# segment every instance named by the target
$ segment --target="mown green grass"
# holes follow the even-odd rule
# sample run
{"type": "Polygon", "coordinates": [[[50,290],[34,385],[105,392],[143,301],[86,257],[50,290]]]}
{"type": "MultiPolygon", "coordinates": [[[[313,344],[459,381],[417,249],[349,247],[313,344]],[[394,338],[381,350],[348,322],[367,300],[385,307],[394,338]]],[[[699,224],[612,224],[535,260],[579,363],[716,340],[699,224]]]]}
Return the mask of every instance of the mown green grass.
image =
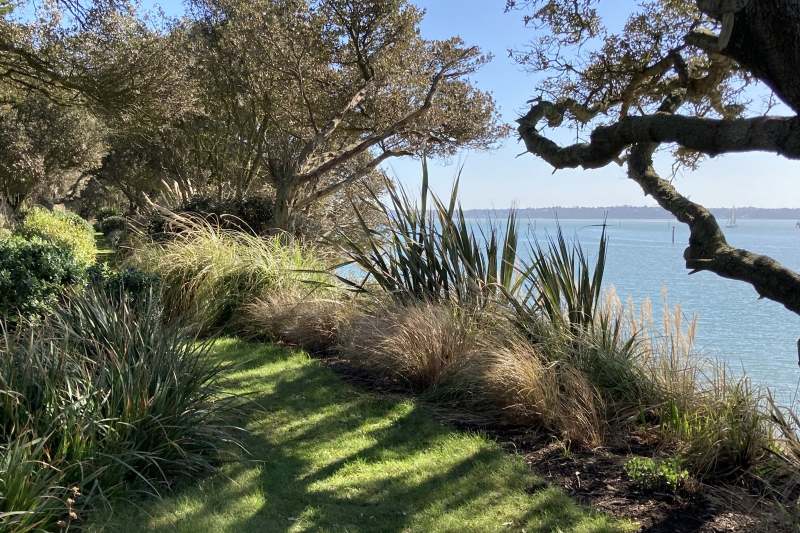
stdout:
{"type": "Polygon", "coordinates": [[[105,260],[113,259],[113,257],[116,253],[112,248],[106,239],[102,232],[94,232],[95,243],[97,250],[95,254],[96,259],[100,261],[105,260]]]}
{"type": "Polygon", "coordinates": [[[425,408],[409,400],[383,397],[359,390],[337,378],[330,370],[302,353],[290,352],[277,347],[223,340],[216,343],[213,354],[224,363],[247,361],[228,375],[226,384],[232,392],[247,394],[248,419],[242,421],[250,434],[243,440],[250,454],[243,461],[225,466],[224,475],[186,483],[163,501],[147,500],[120,507],[91,526],[92,532],[305,532],[481,532],[485,531],[566,532],[610,532],[636,530],[634,523],[617,522],[579,506],[556,488],[548,487],[516,457],[508,455],[482,435],[459,432],[435,423],[425,408]]]}

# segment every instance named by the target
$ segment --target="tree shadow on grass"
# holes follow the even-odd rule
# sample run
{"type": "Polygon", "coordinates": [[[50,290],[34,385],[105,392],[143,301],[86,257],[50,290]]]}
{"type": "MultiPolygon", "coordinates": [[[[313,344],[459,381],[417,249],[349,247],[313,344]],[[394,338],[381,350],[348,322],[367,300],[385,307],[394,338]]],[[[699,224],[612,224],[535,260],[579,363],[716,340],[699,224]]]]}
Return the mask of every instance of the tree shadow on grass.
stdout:
{"type": "Polygon", "coordinates": [[[252,360],[240,365],[235,375],[225,381],[234,390],[261,390],[241,406],[249,432],[244,442],[250,453],[243,461],[225,468],[226,476],[215,476],[187,488],[146,510],[154,517],[146,531],[225,531],[249,533],[316,531],[344,532],[459,531],[492,531],[506,527],[531,532],[570,531],[581,523],[583,532],[618,531],[588,516],[557,489],[547,488],[529,494],[525,489],[541,483],[523,464],[476,435],[458,434],[433,422],[427,410],[402,399],[381,398],[358,390],[336,378],[330,370],[299,355],[273,349],[249,347],[228,341],[218,353],[222,361],[248,353],[252,360]]]}

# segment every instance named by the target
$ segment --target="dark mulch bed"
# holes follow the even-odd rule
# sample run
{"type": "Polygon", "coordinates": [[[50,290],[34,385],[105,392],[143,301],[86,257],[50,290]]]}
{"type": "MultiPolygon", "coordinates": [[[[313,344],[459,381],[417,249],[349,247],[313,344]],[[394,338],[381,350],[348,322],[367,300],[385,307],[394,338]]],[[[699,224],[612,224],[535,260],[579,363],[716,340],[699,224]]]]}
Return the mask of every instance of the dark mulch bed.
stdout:
{"type": "Polygon", "coordinates": [[[654,449],[634,437],[630,442],[611,447],[591,450],[570,449],[568,454],[560,441],[551,435],[522,429],[503,428],[490,432],[504,448],[521,455],[527,463],[550,483],[559,486],[581,502],[620,518],[628,518],[641,524],[640,531],[650,533],[673,532],[690,533],[745,532],[761,528],[765,531],[776,531],[779,525],[766,517],[758,519],[751,514],[745,514],[741,508],[749,505],[753,512],[757,507],[755,501],[723,501],[720,496],[712,497],[711,493],[722,494],[728,491],[733,499],[735,490],[717,490],[694,483],[681,495],[639,491],[624,469],[624,464],[633,456],[653,456],[654,449]]]}
{"type": "MultiPolygon", "coordinates": [[[[428,404],[434,417],[442,423],[467,431],[484,431],[508,452],[520,455],[529,466],[544,478],[544,482],[560,487],[580,502],[618,518],[626,518],[641,524],[640,533],[727,533],[796,532],[798,528],[792,527],[779,517],[772,506],[766,506],[743,487],[729,486],[714,487],[690,480],[685,491],[678,495],[639,490],[624,470],[625,463],[635,456],[654,457],[659,453],[659,447],[633,435],[627,441],[596,449],[584,449],[570,446],[567,453],[561,439],[546,430],[504,425],[484,415],[428,404]]],[[[386,382],[377,383],[372,377],[356,370],[331,354],[317,355],[342,378],[364,388],[385,394],[409,396],[407,389],[400,383],[386,382]]],[[[531,492],[542,487],[530,487],[531,492]]]]}

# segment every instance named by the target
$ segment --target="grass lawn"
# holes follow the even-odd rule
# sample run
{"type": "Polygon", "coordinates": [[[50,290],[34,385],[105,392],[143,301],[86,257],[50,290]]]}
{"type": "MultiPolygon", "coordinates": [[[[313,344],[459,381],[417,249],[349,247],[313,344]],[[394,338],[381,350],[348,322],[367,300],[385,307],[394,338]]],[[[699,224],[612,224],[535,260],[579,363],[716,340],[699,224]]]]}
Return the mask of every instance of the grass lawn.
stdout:
{"type": "Polygon", "coordinates": [[[99,262],[112,259],[115,255],[115,251],[111,247],[102,232],[95,232],[95,241],[97,249],[96,257],[99,262]]]}
{"type": "Polygon", "coordinates": [[[337,378],[329,369],[300,352],[290,352],[278,347],[223,340],[217,342],[212,355],[223,362],[244,362],[227,377],[227,387],[233,392],[250,394],[244,424],[250,433],[243,440],[249,453],[243,461],[225,466],[223,475],[187,481],[162,501],[144,500],[132,505],[117,505],[113,513],[98,518],[89,530],[93,532],[337,532],[481,532],[485,531],[546,532],[609,532],[637,530],[635,524],[614,521],[577,505],[557,488],[548,487],[517,458],[505,453],[482,435],[459,432],[436,423],[424,408],[409,400],[382,397],[357,389],[337,378]]]}

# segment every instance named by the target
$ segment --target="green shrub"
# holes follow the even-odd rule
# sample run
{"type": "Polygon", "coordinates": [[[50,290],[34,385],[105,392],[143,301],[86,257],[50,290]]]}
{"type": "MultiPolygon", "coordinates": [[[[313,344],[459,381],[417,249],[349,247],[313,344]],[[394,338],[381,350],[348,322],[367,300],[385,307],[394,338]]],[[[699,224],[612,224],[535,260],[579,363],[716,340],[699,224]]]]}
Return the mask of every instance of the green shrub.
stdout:
{"type": "MultiPolygon", "coordinates": [[[[241,199],[227,199],[219,200],[215,198],[204,196],[196,196],[176,208],[175,212],[196,220],[202,219],[208,224],[223,230],[247,233],[255,236],[265,234],[269,228],[273,217],[274,203],[274,197],[256,195],[241,199]]],[[[146,219],[137,221],[144,231],[153,241],[162,241],[169,240],[172,235],[183,232],[185,228],[180,224],[173,224],[159,213],[155,213],[146,219]]]]}
{"type": "Polygon", "coordinates": [[[89,267],[87,271],[87,278],[89,283],[102,288],[106,295],[115,300],[124,298],[130,303],[148,295],[151,291],[158,292],[159,286],[159,279],[157,275],[140,270],[134,267],[128,267],[119,270],[111,267],[106,263],[98,263],[89,267]]]}
{"type": "Polygon", "coordinates": [[[117,216],[112,216],[105,219],[100,226],[100,230],[103,234],[111,246],[115,248],[119,245],[121,238],[128,228],[128,222],[125,217],[117,216]]]}
{"type": "Polygon", "coordinates": [[[268,228],[273,216],[274,198],[266,196],[252,196],[242,199],[231,199],[220,201],[207,197],[196,196],[178,208],[180,212],[196,214],[206,217],[210,215],[215,219],[210,222],[219,224],[222,228],[247,231],[257,235],[262,233],[268,228]]]}
{"type": "Polygon", "coordinates": [[[65,210],[54,210],[49,212],[53,214],[57,219],[70,222],[78,228],[82,229],[85,234],[93,236],[94,234],[94,230],[91,224],[77,213],[65,210]]]}
{"type": "Polygon", "coordinates": [[[38,531],[53,530],[54,519],[69,520],[70,503],[63,499],[58,503],[59,487],[77,488],[89,505],[98,498],[106,498],[126,490],[136,482],[144,491],[156,492],[159,485],[168,484],[172,476],[215,469],[214,460],[220,457],[222,443],[234,443],[223,416],[232,406],[231,400],[218,398],[217,380],[222,367],[207,360],[207,345],[200,344],[180,326],[163,326],[160,307],[154,297],[141,297],[135,304],[112,300],[102,292],[91,288],[75,294],[33,329],[5,334],[0,345],[0,444],[0,468],[5,468],[0,506],[1,512],[20,513],[21,518],[51,500],[56,510],[42,515],[38,531]],[[13,483],[14,499],[7,499],[13,483]],[[15,453],[21,459],[8,460],[15,453]]]}
{"type": "Polygon", "coordinates": [[[107,234],[113,231],[121,231],[126,229],[127,225],[126,219],[121,216],[112,216],[103,220],[101,227],[101,233],[107,234]]]}
{"type": "Polygon", "coordinates": [[[94,215],[94,220],[93,229],[98,232],[102,232],[102,225],[105,220],[112,217],[116,217],[121,216],[122,213],[115,207],[103,207],[98,210],[94,215]]]}
{"type": "Polygon", "coordinates": [[[85,263],[90,264],[94,262],[97,251],[92,227],[84,220],[73,213],[65,212],[50,211],[39,207],[34,207],[24,213],[22,220],[15,228],[15,233],[26,238],[39,237],[59,245],[66,246],[74,250],[76,257],[85,263]]]}
{"type": "Polygon", "coordinates": [[[96,223],[102,223],[105,219],[116,216],[122,216],[120,210],[115,207],[111,206],[106,206],[98,209],[94,216],[96,223]]]}
{"type": "Polygon", "coordinates": [[[26,239],[20,236],[0,236],[0,316],[15,322],[19,316],[41,315],[51,310],[52,306],[66,286],[81,282],[85,275],[85,263],[76,256],[71,249],[63,245],[59,245],[36,236],[26,239]]]}

